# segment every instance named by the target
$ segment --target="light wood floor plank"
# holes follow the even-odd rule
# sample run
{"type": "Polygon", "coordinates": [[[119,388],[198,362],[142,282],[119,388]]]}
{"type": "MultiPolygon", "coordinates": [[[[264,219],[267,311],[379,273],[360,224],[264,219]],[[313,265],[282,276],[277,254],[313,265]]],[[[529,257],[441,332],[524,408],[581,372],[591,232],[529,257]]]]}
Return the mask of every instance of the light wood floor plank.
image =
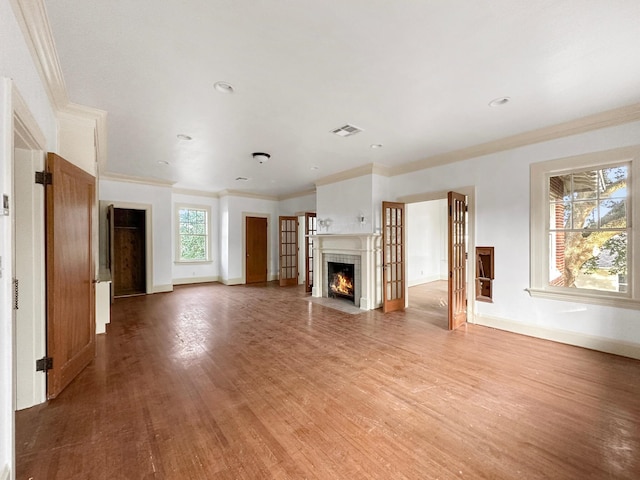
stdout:
{"type": "Polygon", "coordinates": [[[383,315],[379,310],[351,315],[306,301],[302,287],[280,288],[273,283],[230,287],[214,284],[178,287],[171,293],[116,299],[107,335],[99,336],[97,358],[55,401],[16,413],[18,479],[316,479],[640,479],[640,362],[633,360],[472,325],[450,332],[446,330],[446,305],[441,305],[442,288],[412,287],[409,310],[383,315]]]}

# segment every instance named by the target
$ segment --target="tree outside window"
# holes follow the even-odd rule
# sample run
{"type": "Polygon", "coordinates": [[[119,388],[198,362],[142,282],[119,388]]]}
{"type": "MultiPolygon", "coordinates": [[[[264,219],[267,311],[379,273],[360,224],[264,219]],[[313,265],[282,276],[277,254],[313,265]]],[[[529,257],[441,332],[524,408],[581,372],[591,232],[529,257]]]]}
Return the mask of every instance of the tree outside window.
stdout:
{"type": "Polygon", "coordinates": [[[549,177],[549,206],[550,270],[549,286],[583,288],[597,290],[626,292],[628,268],[627,262],[628,214],[628,188],[629,168],[626,164],[569,173],[549,177]]]}
{"type": "Polygon", "coordinates": [[[204,261],[208,261],[208,230],[208,213],[206,209],[188,208],[179,208],[178,212],[179,230],[179,261],[191,262],[204,261]]]}

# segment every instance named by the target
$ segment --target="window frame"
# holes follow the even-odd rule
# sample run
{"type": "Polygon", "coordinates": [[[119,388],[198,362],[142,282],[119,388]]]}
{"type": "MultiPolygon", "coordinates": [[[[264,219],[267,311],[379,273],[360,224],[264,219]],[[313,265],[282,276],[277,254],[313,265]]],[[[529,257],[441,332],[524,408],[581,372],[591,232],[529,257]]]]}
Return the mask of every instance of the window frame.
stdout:
{"type": "Polygon", "coordinates": [[[633,192],[640,174],[640,146],[633,146],[534,163],[530,165],[530,285],[528,291],[532,297],[537,297],[626,308],[640,309],[640,242],[635,241],[640,231],[640,192],[633,192]],[[550,277],[550,250],[549,227],[550,218],[549,199],[549,178],[555,176],[583,170],[598,169],[627,163],[629,165],[628,196],[628,223],[629,234],[627,238],[628,284],[627,292],[610,292],[597,290],[555,286],[549,285],[550,277]]]}
{"type": "Polygon", "coordinates": [[[187,204],[182,203],[180,204],[175,204],[175,258],[174,263],[179,264],[204,264],[212,262],[211,251],[212,223],[211,225],[211,207],[207,205],[187,204]],[[206,259],[200,259],[196,260],[192,259],[181,259],[181,247],[182,237],[180,233],[180,210],[187,210],[204,211],[206,218],[206,231],[205,240],[206,244],[205,248],[206,252],[206,259]]]}

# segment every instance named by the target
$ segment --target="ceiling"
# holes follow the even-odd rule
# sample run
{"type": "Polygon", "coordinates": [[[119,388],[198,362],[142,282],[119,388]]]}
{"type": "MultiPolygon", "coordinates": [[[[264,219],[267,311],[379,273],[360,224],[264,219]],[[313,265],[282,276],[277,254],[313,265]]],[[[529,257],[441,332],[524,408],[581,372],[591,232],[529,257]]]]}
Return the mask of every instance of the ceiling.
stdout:
{"type": "Polygon", "coordinates": [[[239,190],[258,194],[282,196],[311,189],[318,179],[367,164],[393,167],[608,110],[640,102],[640,2],[636,0],[414,0],[44,0],[70,102],[108,111],[107,173],[172,181],[175,187],[207,191],[239,190]],[[356,135],[341,138],[330,131],[349,123],[364,130],[356,135]],[[220,80],[234,86],[233,94],[219,93],[213,85],[220,80]],[[271,159],[261,165],[252,158],[252,152],[270,152],[271,159]],[[511,102],[491,108],[490,100],[507,95],[511,102]],[[178,134],[189,135],[193,140],[179,140],[178,134]]]}

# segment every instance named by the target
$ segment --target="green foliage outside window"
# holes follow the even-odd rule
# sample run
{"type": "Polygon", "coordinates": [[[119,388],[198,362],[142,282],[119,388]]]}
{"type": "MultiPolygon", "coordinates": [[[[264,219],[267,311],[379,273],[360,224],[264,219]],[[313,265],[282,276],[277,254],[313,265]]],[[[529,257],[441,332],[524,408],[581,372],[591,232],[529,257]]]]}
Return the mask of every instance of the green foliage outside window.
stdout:
{"type": "Polygon", "coordinates": [[[181,261],[204,261],[208,260],[207,250],[208,234],[208,219],[206,210],[192,209],[183,208],[179,210],[179,248],[181,261]]]}

